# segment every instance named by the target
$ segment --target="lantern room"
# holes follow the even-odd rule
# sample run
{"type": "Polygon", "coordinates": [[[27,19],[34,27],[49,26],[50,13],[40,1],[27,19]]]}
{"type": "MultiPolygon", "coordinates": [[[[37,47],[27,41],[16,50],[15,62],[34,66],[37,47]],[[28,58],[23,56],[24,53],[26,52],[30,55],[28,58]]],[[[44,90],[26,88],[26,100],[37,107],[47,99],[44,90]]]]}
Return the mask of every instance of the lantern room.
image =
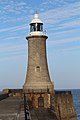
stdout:
{"type": "Polygon", "coordinates": [[[39,18],[38,14],[35,14],[32,21],[31,20],[30,27],[30,35],[42,35],[43,33],[43,23],[39,18]]]}

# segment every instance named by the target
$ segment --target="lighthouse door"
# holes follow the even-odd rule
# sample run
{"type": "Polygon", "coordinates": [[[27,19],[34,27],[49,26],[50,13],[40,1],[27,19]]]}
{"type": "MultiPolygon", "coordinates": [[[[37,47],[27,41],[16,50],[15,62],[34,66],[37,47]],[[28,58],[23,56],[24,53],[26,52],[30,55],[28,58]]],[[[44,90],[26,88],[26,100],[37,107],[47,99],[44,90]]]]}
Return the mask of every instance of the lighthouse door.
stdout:
{"type": "Polygon", "coordinates": [[[38,107],[44,107],[44,99],[41,95],[38,99],[38,107]]]}

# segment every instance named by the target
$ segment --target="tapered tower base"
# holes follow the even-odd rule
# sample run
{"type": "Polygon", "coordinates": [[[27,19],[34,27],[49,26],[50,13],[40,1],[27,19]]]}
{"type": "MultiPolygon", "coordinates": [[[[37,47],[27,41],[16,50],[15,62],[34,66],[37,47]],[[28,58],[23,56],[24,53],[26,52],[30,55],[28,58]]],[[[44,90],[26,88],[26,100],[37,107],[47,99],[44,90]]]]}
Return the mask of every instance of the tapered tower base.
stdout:
{"type": "Polygon", "coordinates": [[[30,84],[24,84],[23,88],[24,90],[24,92],[28,93],[26,92],[34,90],[34,92],[37,92],[41,90],[43,91],[47,91],[47,90],[51,93],[53,93],[54,87],[53,88],[53,83],[46,82],[42,83],[41,82],[35,83],[34,82],[30,84]],[[32,85],[31,86],[31,84],[32,84],[32,85]]]}

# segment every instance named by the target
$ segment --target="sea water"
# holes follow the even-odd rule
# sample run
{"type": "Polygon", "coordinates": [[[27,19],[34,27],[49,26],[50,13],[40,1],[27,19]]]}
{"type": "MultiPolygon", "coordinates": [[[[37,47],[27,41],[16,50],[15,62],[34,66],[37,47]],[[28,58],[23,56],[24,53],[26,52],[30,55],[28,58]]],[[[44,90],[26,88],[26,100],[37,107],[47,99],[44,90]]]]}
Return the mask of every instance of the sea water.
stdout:
{"type": "Polygon", "coordinates": [[[75,109],[77,115],[77,119],[80,120],[80,89],[74,89],[76,90],[71,90],[73,96],[73,100],[75,109]]]}

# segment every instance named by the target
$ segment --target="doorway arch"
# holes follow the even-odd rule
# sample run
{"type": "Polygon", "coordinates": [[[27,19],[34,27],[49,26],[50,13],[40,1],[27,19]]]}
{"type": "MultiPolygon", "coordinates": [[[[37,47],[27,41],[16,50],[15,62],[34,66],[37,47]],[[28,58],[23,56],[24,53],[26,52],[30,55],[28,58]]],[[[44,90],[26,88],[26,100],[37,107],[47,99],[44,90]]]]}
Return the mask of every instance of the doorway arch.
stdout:
{"type": "Polygon", "coordinates": [[[44,107],[44,97],[42,97],[41,94],[39,98],[38,96],[38,107],[44,107]]]}

